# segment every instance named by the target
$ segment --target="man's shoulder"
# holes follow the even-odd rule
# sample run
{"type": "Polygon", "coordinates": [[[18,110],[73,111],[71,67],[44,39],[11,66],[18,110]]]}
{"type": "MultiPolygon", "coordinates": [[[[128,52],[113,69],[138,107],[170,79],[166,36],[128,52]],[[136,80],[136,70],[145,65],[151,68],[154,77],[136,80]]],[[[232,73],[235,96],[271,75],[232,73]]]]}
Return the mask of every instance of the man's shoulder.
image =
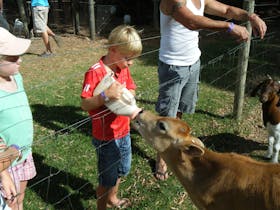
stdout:
{"type": "Polygon", "coordinates": [[[160,9],[163,14],[168,16],[172,16],[175,11],[179,8],[186,5],[186,0],[161,0],[160,5],[160,9]]]}

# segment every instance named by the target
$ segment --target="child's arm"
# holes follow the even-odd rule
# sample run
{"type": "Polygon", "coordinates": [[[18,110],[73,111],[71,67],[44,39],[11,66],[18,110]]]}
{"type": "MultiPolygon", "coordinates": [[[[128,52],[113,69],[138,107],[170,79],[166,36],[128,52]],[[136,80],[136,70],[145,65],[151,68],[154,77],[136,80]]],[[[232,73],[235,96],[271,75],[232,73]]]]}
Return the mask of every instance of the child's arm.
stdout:
{"type": "Polygon", "coordinates": [[[102,106],[103,104],[104,106],[105,101],[101,95],[96,95],[98,96],[93,96],[89,98],[82,98],[81,103],[81,107],[84,111],[88,111],[96,109],[102,106]]]}
{"type": "Polygon", "coordinates": [[[116,81],[107,89],[103,91],[103,97],[102,94],[101,94],[87,98],[82,98],[81,105],[82,109],[86,111],[88,111],[96,109],[104,105],[105,103],[105,99],[104,94],[110,100],[117,100],[121,98],[122,92],[124,85],[123,85],[116,81]]]}
{"type": "Polygon", "coordinates": [[[13,145],[8,147],[6,145],[3,139],[0,138],[0,172],[1,172],[6,169],[10,166],[12,162],[20,156],[20,152],[18,146],[13,145]]]}
{"type": "Polygon", "coordinates": [[[18,200],[14,199],[17,195],[16,189],[13,181],[8,171],[7,170],[0,172],[0,177],[1,181],[5,194],[5,196],[7,200],[7,204],[10,206],[14,205],[17,201],[18,200]]]}

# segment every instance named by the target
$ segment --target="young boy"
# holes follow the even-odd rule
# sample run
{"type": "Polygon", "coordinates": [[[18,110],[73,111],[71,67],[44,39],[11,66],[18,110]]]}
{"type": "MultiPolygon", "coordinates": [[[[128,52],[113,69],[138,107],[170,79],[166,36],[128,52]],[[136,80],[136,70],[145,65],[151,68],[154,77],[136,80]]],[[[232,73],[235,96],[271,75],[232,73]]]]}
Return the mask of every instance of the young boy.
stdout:
{"type": "Polygon", "coordinates": [[[134,28],[130,26],[122,25],[115,28],[110,34],[108,40],[108,53],[100,59],[99,62],[90,67],[85,75],[81,97],[81,106],[83,110],[88,111],[92,119],[92,134],[93,138],[92,142],[96,149],[98,160],[99,184],[97,188],[97,210],[103,210],[109,207],[113,207],[124,208],[130,205],[130,201],[125,198],[118,198],[117,194],[121,178],[120,177],[128,174],[131,166],[131,150],[130,127],[130,118],[126,116],[117,115],[110,111],[104,104],[109,101],[121,99],[123,87],[125,87],[135,96],[136,86],[131,76],[129,68],[133,63],[133,58],[139,56],[142,51],[142,45],[140,36],[134,28]],[[97,95],[93,95],[95,89],[100,82],[108,72],[108,66],[112,70],[116,81],[107,89],[97,95]]]}
{"type": "Polygon", "coordinates": [[[8,183],[5,179],[1,179],[1,182],[4,194],[8,200],[12,196],[17,196],[16,203],[12,203],[11,207],[14,210],[23,210],[23,203],[24,195],[28,180],[32,179],[37,174],[32,156],[32,150],[31,148],[33,140],[33,122],[31,110],[29,104],[23,85],[22,77],[19,71],[21,60],[20,56],[26,52],[30,45],[31,41],[26,39],[17,38],[5,29],[0,27],[0,142],[2,142],[8,146],[15,144],[24,149],[22,151],[22,157],[19,161],[14,161],[12,165],[8,170],[14,183],[8,183]],[[16,188],[16,194],[13,192],[14,184],[16,188]]]}

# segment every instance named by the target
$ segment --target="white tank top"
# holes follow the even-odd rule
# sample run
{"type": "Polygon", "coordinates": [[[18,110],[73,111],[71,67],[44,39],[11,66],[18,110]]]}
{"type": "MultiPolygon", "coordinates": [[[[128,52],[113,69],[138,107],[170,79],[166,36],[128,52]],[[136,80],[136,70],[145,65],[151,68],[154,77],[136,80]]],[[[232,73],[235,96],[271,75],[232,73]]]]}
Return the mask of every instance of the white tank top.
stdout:
{"type": "MultiPolygon", "coordinates": [[[[161,38],[160,45],[159,58],[161,61],[170,65],[184,66],[188,66],[193,64],[200,58],[201,52],[198,44],[199,40],[198,36],[200,32],[196,31],[190,30],[175,20],[171,16],[167,16],[160,12],[160,20],[161,38]]],[[[204,10],[204,0],[200,0],[201,4],[201,8],[197,9],[191,0],[187,0],[186,3],[187,8],[193,12],[193,14],[203,16],[204,10]]]]}

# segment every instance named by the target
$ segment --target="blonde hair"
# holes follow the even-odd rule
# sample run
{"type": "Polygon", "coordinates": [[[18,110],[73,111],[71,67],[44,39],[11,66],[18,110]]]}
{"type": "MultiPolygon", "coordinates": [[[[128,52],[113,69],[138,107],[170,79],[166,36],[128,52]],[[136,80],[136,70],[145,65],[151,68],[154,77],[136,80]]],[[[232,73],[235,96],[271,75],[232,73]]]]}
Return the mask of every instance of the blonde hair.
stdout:
{"type": "Polygon", "coordinates": [[[120,25],[113,29],[110,34],[108,40],[108,46],[116,46],[118,50],[122,53],[129,54],[131,54],[136,57],[140,55],[142,51],[142,44],[141,39],[137,31],[134,27],[126,25],[120,25]]]}

